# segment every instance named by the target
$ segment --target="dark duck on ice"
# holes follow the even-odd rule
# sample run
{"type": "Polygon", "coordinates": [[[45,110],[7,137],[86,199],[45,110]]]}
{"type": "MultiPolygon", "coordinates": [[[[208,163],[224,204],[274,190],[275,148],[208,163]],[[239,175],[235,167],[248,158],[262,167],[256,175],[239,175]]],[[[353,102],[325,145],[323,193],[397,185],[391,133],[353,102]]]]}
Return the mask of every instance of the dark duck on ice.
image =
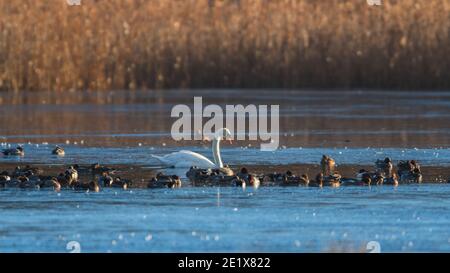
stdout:
{"type": "Polygon", "coordinates": [[[3,155],[8,156],[23,156],[25,155],[24,148],[20,146],[18,146],[18,147],[10,149],[5,149],[2,151],[3,155]]]}

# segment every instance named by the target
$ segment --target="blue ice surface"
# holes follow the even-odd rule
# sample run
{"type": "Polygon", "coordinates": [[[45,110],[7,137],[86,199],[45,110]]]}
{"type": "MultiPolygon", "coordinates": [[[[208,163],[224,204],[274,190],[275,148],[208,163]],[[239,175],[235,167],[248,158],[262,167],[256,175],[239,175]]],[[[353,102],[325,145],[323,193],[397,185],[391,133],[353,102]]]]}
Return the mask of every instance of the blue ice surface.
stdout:
{"type": "Polygon", "coordinates": [[[148,190],[144,189],[135,189],[127,191],[107,189],[97,193],[75,192],[67,189],[60,192],[11,189],[0,190],[0,252],[71,252],[70,244],[79,244],[81,252],[339,252],[343,251],[358,252],[368,252],[367,243],[373,241],[380,244],[381,252],[450,252],[450,184],[429,184],[424,185],[403,185],[396,188],[391,186],[367,187],[314,188],[294,187],[263,187],[258,189],[224,188],[189,188],[148,190]]]}
{"type": "MultiPolygon", "coordinates": [[[[395,161],[413,159],[418,160],[422,165],[443,166],[450,166],[450,148],[332,148],[328,147],[318,148],[298,148],[294,147],[282,148],[272,152],[262,151],[257,147],[234,147],[221,149],[222,158],[225,163],[236,166],[247,165],[276,165],[299,164],[317,164],[323,154],[331,155],[338,164],[350,164],[371,165],[378,159],[389,157],[395,161]]],[[[0,162],[23,162],[53,164],[89,164],[97,162],[103,164],[135,164],[151,166],[158,166],[159,162],[150,155],[163,155],[182,150],[191,150],[202,154],[212,159],[212,153],[210,147],[147,147],[143,146],[131,147],[91,147],[80,145],[64,145],[67,155],[63,157],[51,156],[51,151],[55,145],[41,144],[23,144],[26,151],[25,157],[0,156],[0,162]]],[[[17,144],[2,145],[0,148],[15,147],[17,144]]]]}

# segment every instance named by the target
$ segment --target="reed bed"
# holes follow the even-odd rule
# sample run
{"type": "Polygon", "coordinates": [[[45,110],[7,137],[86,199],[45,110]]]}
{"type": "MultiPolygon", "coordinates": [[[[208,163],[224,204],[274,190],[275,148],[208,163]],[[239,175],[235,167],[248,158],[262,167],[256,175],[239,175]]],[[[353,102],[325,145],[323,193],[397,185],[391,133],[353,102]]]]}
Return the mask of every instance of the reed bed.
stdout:
{"type": "Polygon", "coordinates": [[[127,0],[81,0],[81,6],[69,6],[65,0],[0,0],[0,90],[50,90],[55,91],[86,90],[191,88],[369,88],[392,89],[450,89],[450,0],[383,0],[382,6],[369,6],[365,0],[127,0]]]}

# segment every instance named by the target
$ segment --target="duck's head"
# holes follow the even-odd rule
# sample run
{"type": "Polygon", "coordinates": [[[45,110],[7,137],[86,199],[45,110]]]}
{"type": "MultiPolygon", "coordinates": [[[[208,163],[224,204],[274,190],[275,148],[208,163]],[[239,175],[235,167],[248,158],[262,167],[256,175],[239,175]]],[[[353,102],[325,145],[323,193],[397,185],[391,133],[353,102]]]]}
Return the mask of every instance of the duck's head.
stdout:
{"type": "Polygon", "coordinates": [[[293,174],[289,169],[286,173],[287,176],[293,176],[293,174]]]}
{"type": "Polygon", "coordinates": [[[388,157],[387,156],[384,160],[385,163],[391,163],[392,162],[390,158],[388,157]]]}
{"type": "Polygon", "coordinates": [[[246,167],[242,167],[240,171],[240,173],[244,174],[248,174],[248,171],[246,167]]]}
{"type": "Polygon", "coordinates": [[[25,151],[24,150],[22,146],[18,146],[16,149],[21,152],[25,151]]]}

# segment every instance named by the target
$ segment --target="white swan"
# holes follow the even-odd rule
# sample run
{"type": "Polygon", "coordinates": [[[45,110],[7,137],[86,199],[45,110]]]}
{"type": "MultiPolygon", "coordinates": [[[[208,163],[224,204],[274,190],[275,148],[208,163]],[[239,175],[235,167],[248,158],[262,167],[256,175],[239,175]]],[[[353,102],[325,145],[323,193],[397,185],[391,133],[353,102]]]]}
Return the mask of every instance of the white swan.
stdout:
{"type": "Polygon", "coordinates": [[[159,156],[151,155],[155,158],[160,161],[162,165],[166,167],[185,168],[189,168],[195,166],[201,168],[223,168],[224,166],[221,158],[220,151],[220,141],[227,138],[231,139],[231,133],[229,129],[225,128],[222,128],[217,131],[212,143],[212,148],[214,163],[203,155],[187,150],[183,150],[178,152],[174,152],[170,154],[163,156],[159,156]]]}

